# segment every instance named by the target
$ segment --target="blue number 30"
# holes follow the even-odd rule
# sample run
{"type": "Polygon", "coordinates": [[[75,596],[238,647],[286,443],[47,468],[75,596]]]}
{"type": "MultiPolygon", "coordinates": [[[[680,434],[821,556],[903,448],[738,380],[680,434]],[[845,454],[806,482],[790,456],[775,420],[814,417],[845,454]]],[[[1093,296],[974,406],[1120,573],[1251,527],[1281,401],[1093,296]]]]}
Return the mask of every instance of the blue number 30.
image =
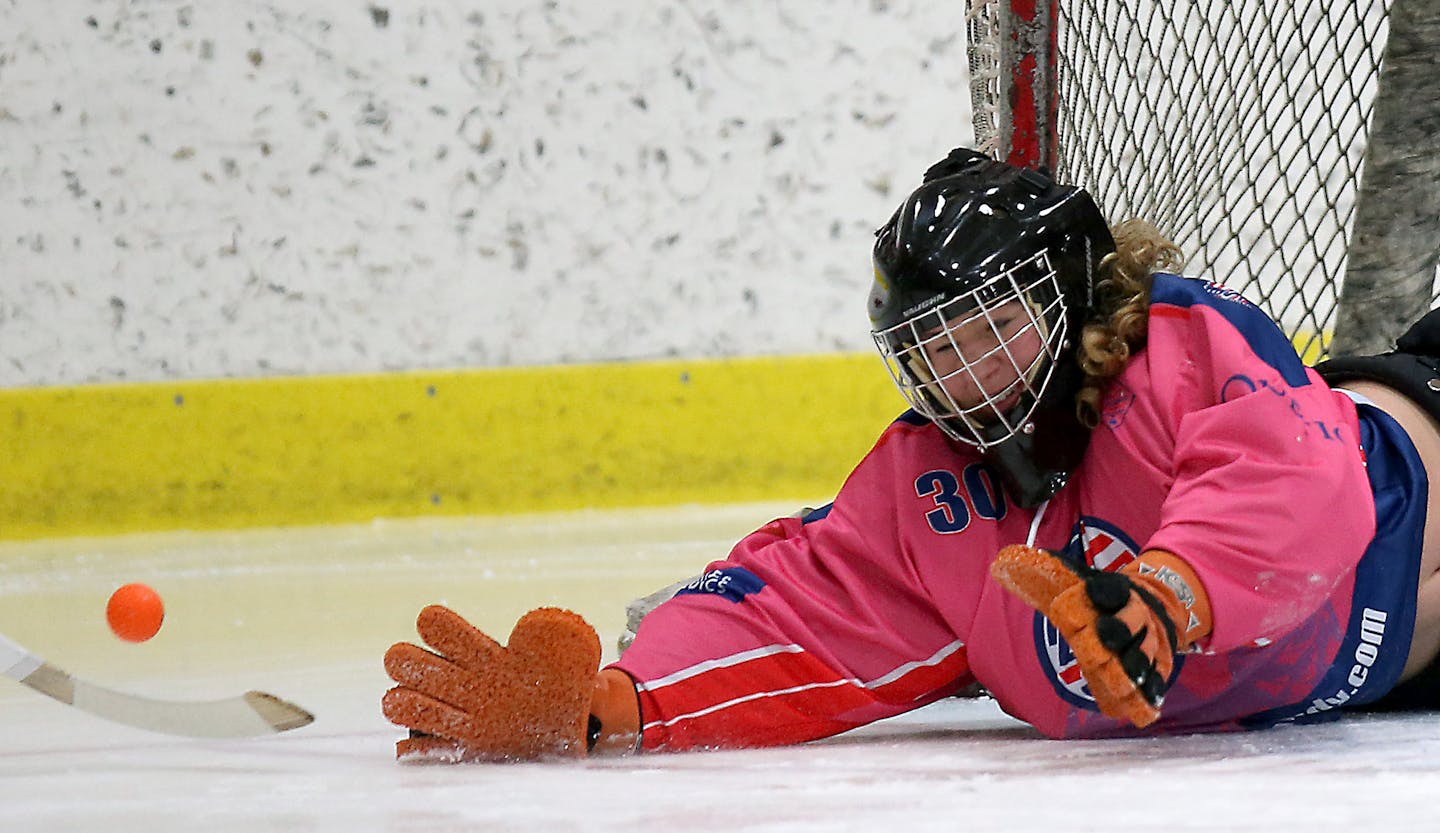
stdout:
{"type": "Polygon", "coordinates": [[[949,470],[932,470],[921,475],[914,483],[917,496],[931,498],[936,508],[925,513],[925,518],[934,531],[941,534],[959,533],[969,527],[972,517],[971,504],[975,507],[973,514],[983,519],[998,520],[1006,515],[1006,505],[1002,491],[998,488],[990,471],[980,464],[973,464],[964,470],[964,482],[949,470]]]}

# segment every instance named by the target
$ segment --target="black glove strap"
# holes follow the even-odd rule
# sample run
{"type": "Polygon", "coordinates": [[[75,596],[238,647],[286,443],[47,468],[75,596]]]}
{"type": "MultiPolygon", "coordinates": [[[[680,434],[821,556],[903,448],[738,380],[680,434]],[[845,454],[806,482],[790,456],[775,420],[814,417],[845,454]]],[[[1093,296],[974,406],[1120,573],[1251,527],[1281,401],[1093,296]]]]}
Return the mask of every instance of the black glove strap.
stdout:
{"type": "Polygon", "coordinates": [[[1178,645],[1176,627],[1162,603],[1152,593],[1123,574],[1101,571],[1087,565],[1069,565],[1085,583],[1088,597],[1100,616],[1096,621],[1097,636],[1103,645],[1115,654],[1125,672],[1141,693],[1152,705],[1159,706],[1171,682],[1159,674],[1153,659],[1146,655],[1141,647],[1147,634],[1145,629],[1133,634],[1127,625],[1115,616],[1129,603],[1132,592],[1146,604],[1165,631],[1173,655],[1178,645]]]}

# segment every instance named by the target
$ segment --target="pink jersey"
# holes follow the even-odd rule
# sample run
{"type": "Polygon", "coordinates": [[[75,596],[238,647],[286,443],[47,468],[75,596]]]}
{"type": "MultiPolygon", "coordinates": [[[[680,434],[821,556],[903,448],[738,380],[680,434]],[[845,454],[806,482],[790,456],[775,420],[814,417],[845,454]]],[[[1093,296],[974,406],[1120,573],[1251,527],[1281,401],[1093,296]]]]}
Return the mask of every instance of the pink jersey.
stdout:
{"type": "Polygon", "coordinates": [[[989,577],[989,565],[1002,545],[1025,542],[1083,557],[1097,567],[1115,570],[1147,548],[1175,552],[1192,565],[1209,593],[1215,627],[1198,654],[1186,655],[1154,731],[1235,729],[1248,716],[1305,700],[1336,661],[1350,617],[1357,565],[1375,533],[1376,511],[1361,449],[1357,407],[1301,363],[1283,334],[1257,309],[1219,285],[1160,274],[1153,290],[1148,342],[1107,392],[1102,421],[1070,483],[1040,509],[1020,509],[1004,498],[996,476],[972,449],[949,442],[935,426],[911,413],[894,422],[849,477],[832,505],[804,519],[779,519],[739,542],[726,559],[645,619],[634,643],[616,665],[638,681],[646,749],[783,744],[822,737],[924,705],[979,680],[1005,710],[1054,738],[1133,733],[1134,729],[1098,713],[1073,658],[1047,621],[989,577]]]}

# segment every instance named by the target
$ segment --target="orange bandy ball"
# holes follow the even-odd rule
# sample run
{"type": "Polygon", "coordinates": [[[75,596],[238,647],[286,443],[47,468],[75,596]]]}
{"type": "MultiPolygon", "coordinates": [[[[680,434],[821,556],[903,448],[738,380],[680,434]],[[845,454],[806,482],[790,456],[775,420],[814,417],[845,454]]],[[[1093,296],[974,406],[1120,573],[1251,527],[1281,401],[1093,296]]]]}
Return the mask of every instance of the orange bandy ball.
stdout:
{"type": "Polygon", "coordinates": [[[110,597],[106,611],[107,620],[112,630],[119,638],[132,642],[143,642],[153,637],[159,630],[164,618],[164,607],[162,599],[156,591],[144,584],[133,583],[121,587],[110,597]]]}

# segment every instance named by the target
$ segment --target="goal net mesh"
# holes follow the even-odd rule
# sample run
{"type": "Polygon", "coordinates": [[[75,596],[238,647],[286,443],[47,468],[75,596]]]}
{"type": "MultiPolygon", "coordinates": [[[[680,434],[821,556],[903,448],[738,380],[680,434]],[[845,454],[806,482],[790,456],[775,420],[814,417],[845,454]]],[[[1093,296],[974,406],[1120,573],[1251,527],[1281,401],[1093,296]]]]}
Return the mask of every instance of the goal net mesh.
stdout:
{"type": "Polygon", "coordinates": [[[1286,329],[1308,360],[1318,357],[1333,325],[1386,29],[1388,1],[1262,0],[1060,0],[1055,24],[1018,32],[1007,1],[971,0],[969,36],[976,138],[982,149],[1004,159],[1009,154],[1014,116],[1010,83],[1019,73],[1044,71],[1018,63],[1044,38],[1054,45],[1054,88],[1041,103],[1042,160],[1063,181],[1086,186],[1113,221],[1139,216],[1154,223],[1187,253],[1186,272],[1224,283],[1262,306],[1286,329]]]}

